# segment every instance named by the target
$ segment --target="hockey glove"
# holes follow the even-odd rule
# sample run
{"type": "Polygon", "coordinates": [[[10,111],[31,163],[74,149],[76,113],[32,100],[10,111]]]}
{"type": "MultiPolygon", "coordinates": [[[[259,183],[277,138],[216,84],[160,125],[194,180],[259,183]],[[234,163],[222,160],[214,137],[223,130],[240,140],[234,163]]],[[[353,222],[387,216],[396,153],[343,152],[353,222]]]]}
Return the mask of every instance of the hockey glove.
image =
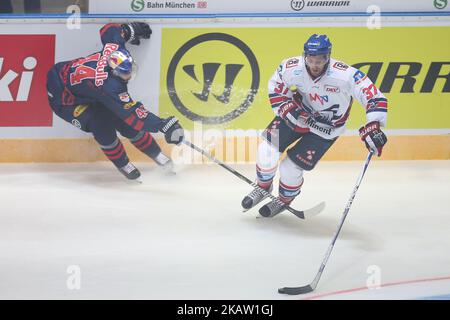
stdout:
{"type": "Polygon", "coordinates": [[[136,45],[140,45],[140,39],[149,39],[152,33],[152,31],[150,27],[147,23],[139,22],[131,22],[133,23],[123,24],[122,26],[124,30],[125,34],[125,39],[126,41],[130,41],[131,44],[136,45]]]}
{"type": "Polygon", "coordinates": [[[184,131],[179,122],[177,118],[173,116],[170,117],[166,119],[164,119],[159,129],[165,136],[166,143],[179,145],[184,139],[184,131]]]}
{"type": "Polygon", "coordinates": [[[309,131],[308,127],[306,123],[308,115],[303,109],[300,101],[298,100],[296,101],[292,99],[288,99],[284,104],[280,106],[278,110],[278,114],[286,123],[291,129],[295,131],[300,133],[309,131]]]}
{"type": "Polygon", "coordinates": [[[383,147],[387,142],[387,138],[385,134],[381,131],[379,121],[373,121],[368,123],[364,126],[359,129],[359,133],[362,141],[364,141],[366,146],[369,151],[373,151],[377,156],[381,156],[382,151],[383,147]]]}

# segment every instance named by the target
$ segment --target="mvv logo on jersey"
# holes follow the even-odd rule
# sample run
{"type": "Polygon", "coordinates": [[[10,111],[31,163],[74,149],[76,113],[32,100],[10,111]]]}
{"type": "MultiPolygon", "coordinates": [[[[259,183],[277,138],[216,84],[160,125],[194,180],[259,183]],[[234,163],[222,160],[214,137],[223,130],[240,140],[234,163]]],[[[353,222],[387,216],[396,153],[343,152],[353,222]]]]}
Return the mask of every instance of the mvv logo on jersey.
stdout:
{"type": "Polygon", "coordinates": [[[52,126],[52,112],[48,104],[46,85],[46,79],[47,73],[54,63],[55,47],[55,35],[0,35],[0,43],[2,43],[2,49],[0,53],[0,126],[52,126]]]}
{"type": "Polygon", "coordinates": [[[329,101],[329,97],[327,95],[321,96],[320,95],[316,93],[313,96],[310,92],[309,94],[310,100],[313,101],[318,101],[323,107],[324,103],[329,101]]]}
{"type": "Polygon", "coordinates": [[[200,121],[205,124],[219,124],[229,122],[238,117],[246,111],[253,101],[259,87],[260,76],[259,67],[255,56],[249,47],[241,40],[229,34],[223,33],[206,33],[195,37],[183,44],[175,53],[169,65],[167,76],[167,91],[174,106],[182,115],[193,121],[200,121]]]}

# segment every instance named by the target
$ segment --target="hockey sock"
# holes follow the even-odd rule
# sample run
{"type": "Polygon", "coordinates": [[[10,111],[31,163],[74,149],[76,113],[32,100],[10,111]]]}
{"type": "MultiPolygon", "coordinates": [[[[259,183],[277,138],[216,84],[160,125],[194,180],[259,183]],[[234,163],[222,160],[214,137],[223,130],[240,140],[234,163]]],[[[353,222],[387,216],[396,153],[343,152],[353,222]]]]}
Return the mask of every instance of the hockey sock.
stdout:
{"type": "Polygon", "coordinates": [[[258,147],[256,171],[257,175],[257,182],[260,187],[265,189],[269,189],[271,185],[277,169],[278,165],[278,161],[280,156],[280,152],[272,145],[266,141],[262,141],[258,147]]]}
{"type": "Polygon", "coordinates": [[[303,178],[300,184],[301,185],[294,186],[290,186],[280,181],[279,186],[279,197],[281,201],[287,204],[289,204],[293,201],[296,196],[300,194],[302,183],[303,185],[303,178]]]}
{"type": "Polygon", "coordinates": [[[116,167],[120,168],[126,165],[129,161],[129,159],[123,146],[120,140],[117,138],[115,142],[109,145],[105,146],[102,145],[100,146],[102,150],[106,156],[116,167]]]}
{"type": "Polygon", "coordinates": [[[150,133],[145,131],[142,131],[138,133],[138,134],[135,138],[131,139],[130,140],[135,147],[148,156],[153,159],[157,159],[156,158],[161,152],[161,150],[159,146],[150,133]]]}
{"type": "Polygon", "coordinates": [[[259,186],[264,189],[269,189],[273,181],[273,179],[276,173],[277,167],[278,166],[276,166],[272,168],[265,169],[267,168],[261,168],[260,166],[256,165],[257,180],[258,186],[259,186]]]}
{"type": "Polygon", "coordinates": [[[287,204],[291,203],[296,196],[300,194],[300,190],[304,180],[303,177],[303,170],[298,166],[287,156],[280,164],[280,174],[279,193],[279,197],[283,202],[287,204]]]}

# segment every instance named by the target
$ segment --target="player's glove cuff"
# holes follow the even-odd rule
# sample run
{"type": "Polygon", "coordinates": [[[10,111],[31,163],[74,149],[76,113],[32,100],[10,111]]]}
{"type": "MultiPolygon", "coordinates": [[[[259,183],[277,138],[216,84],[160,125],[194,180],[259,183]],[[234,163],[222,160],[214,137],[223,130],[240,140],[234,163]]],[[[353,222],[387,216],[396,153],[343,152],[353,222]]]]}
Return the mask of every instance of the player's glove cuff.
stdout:
{"type": "Polygon", "coordinates": [[[159,130],[165,135],[166,142],[171,144],[175,144],[179,145],[184,139],[184,131],[176,117],[172,116],[168,118],[163,120],[162,122],[159,130]]]}
{"type": "Polygon", "coordinates": [[[125,35],[125,39],[126,41],[130,41],[131,44],[135,45],[139,45],[140,43],[140,39],[149,39],[152,33],[152,31],[150,27],[147,23],[141,22],[130,22],[132,23],[124,24],[122,25],[125,35]]]}

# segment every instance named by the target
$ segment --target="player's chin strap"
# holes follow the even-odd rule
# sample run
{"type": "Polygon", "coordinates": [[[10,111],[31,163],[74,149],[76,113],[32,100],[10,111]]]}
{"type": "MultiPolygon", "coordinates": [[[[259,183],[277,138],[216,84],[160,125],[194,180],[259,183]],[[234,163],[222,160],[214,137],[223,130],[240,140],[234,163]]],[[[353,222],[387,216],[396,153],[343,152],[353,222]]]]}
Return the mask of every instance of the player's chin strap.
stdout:
{"type": "MultiPolygon", "coordinates": [[[[210,160],[214,162],[242,180],[249,184],[271,199],[279,202],[279,199],[266,190],[260,187],[254,182],[253,182],[245,176],[228,166],[224,163],[214,157],[210,154],[186,140],[182,140],[184,144],[197,151],[210,160]]],[[[309,217],[317,215],[325,208],[325,202],[322,202],[317,205],[313,207],[306,210],[300,211],[294,209],[287,204],[285,208],[296,216],[302,219],[305,219],[305,217],[309,217]]]]}

